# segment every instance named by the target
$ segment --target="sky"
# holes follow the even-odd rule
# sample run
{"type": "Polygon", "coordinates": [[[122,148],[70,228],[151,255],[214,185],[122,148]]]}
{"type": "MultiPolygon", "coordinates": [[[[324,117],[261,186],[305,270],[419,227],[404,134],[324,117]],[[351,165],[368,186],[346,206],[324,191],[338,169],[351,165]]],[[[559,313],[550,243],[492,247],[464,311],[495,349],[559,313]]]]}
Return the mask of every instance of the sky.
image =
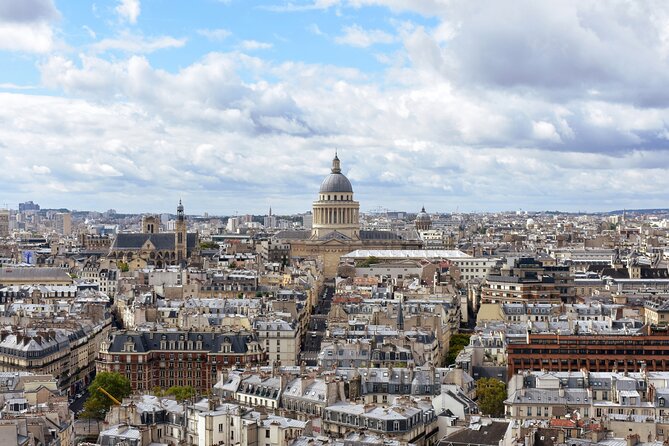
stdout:
{"type": "Polygon", "coordinates": [[[126,212],[170,212],[181,198],[188,214],[266,213],[286,214],[309,211],[336,149],[363,211],[382,209],[437,212],[528,210],[598,211],[620,208],[669,208],[669,1],[407,0],[116,0],[89,2],[57,0],[0,0],[0,205],[16,209],[19,202],[33,200],[44,207],[126,212]]]}

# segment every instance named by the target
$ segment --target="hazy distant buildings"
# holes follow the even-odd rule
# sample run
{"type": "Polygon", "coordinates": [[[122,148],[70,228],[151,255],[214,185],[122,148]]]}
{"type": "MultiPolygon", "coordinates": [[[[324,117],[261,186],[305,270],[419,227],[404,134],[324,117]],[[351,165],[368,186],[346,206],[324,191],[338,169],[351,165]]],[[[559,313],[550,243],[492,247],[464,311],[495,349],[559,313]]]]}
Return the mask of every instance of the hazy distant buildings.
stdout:
{"type": "Polygon", "coordinates": [[[270,229],[278,227],[277,226],[277,217],[274,215],[272,215],[272,211],[271,207],[270,207],[268,215],[264,217],[263,222],[263,224],[266,229],[270,229]]]}
{"type": "Polygon", "coordinates": [[[10,211],[6,209],[0,209],[0,237],[8,237],[9,235],[9,225],[10,211]]]}
{"type": "Polygon", "coordinates": [[[230,217],[227,222],[226,227],[226,231],[229,233],[237,233],[238,230],[240,225],[240,219],[237,217],[230,217]]]}
{"type": "Polygon", "coordinates": [[[32,201],[28,201],[23,203],[19,203],[19,212],[32,211],[38,211],[40,210],[40,206],[32,201]]]}
{"type": "Polygon", "coordinates": [[[56,231],[58,233],[66,236],[72,234],[72,215],[69,213],[59,213],[55,215],[54,222],[54,228],[56,231]]]}
{"type": "Polygon", "coordinates": [[[302,225],[304,229],[312,229],[313,225],[313,214],[310,212],[308,212],[302,215],[302,225]]]}

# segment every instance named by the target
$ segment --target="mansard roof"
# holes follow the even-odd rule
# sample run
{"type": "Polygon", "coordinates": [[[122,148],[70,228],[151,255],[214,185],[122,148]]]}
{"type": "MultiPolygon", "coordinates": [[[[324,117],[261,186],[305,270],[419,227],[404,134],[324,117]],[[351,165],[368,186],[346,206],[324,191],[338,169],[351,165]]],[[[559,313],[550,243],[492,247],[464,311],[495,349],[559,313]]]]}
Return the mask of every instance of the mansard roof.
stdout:
{"type": "Polygon", "coordinates": [[[257,335],[248,332],[232,333],[190,332],[133,332],[128,331],[113,334],[108,349],[108,353],[123,353],[125,342],[134,342],[134,352],[145,353],[153,350],[188,351],[201,351],[220,352],[223,344],[227,342],[230,346],[230,353],[248,353],[248,344],[257,340],[257,335]],[[202,341],[202,349],[196,349],[196,341],[202,341]],[[168,341],[165,349],[161,349],[161,341],[168,341]],[[179,341],[184,341],[184,348],[179,350],[179,341]],[[192,347],[188,349],[188,341],[192,341],[192,347]],[[170,342],[174,342],[174,348],[170,349],[170,342]]]}

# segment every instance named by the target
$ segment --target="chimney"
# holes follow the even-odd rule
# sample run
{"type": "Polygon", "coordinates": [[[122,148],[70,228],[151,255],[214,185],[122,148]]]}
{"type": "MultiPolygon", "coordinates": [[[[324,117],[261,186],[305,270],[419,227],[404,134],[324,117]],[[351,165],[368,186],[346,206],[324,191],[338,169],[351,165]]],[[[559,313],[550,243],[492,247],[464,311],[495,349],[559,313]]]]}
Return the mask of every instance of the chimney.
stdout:
{"type": "Polygon", "coordinates": [[[637,434],[630,434],[626,436],[626,440],[627,446],[636,446],[640,441],[640,436],[637,434]]]}

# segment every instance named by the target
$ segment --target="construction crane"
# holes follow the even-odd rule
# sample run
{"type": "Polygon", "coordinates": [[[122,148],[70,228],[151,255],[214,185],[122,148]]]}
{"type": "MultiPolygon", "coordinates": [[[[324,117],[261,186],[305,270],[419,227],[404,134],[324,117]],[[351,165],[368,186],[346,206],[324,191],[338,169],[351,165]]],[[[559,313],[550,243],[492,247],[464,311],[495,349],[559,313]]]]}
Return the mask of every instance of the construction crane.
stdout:
{"type": "Polygon", "coordinates": [[[96,388],[100,391],[110,399],[111,399],[114,404],[120,406],[121,404],[121,402],[119,401],[102,387],[98,387],[96,388]]]}

